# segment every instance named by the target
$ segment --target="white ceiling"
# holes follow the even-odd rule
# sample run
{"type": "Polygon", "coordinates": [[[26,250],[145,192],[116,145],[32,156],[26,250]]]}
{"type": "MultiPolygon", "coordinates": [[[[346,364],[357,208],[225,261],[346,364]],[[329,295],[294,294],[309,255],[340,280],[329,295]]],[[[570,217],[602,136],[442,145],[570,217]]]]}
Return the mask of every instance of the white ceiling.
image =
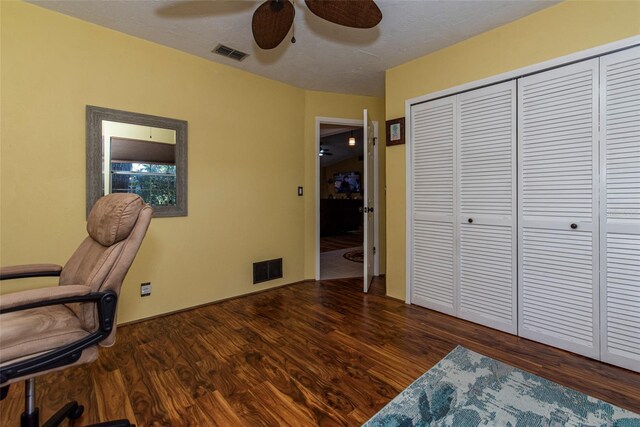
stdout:
{"type": "Polygon", "coordinates": [[[207,1],[143,0],[32,0],[31,3],[103,26],[302,88],[312,90],[375,96],[384,96],[384,70],[451,45],[554,4],[559,1],[530,0],[495,1],[491,0],[456,1],[448,0],[377,0],[383,15],[381,23],[373,29],[350,29],[322,20],[307,9],[302,0],[295,0],[295,45],[289,42],[290,36],[276,49],[266,51],[259,49],[253,40],[251,32],[252,13],[261,2],[211,0],[207,1]],[[250,54],[242,63],[210,52],[219,42],[250,54]]]}

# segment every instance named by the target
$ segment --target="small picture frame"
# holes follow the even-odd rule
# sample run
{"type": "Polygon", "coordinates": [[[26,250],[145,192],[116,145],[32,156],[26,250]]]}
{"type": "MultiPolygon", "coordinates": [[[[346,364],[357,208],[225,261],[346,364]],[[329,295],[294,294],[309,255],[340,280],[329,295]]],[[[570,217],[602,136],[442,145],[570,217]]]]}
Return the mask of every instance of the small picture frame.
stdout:
{"type": "Polygon", "coordinates": [[[391,146],[405,144],[405,118],[403,117],[386,121],[386,145],[391,146]]]}

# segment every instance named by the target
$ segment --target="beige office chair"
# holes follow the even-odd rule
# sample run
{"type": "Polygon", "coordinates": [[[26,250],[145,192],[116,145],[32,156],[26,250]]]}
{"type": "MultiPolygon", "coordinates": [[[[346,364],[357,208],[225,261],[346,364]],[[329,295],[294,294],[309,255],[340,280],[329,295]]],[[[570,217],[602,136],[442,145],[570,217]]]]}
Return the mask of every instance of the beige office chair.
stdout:
{"type": "MultiPolygon", "coordinates": [[[[60,276],[58,286],[18,292],[0,296],[0,400],[6,397],[10,384],[26,379],[25,410],[21,418],[21,427],[39,427],[39,415],[35,403],[35,377],[72,366],[92,362],[98,357],[98,346],[112,346],[115,340],[116,326],[115,319],[117,301],[122,283],[144,238],[152,216],[152,209],[136,194],[111,194],[99,199],[90,212],[87,223],[88,236],[64,266],[41,264],[5,267],[0,270],[0,280],[45,276],[60,276]]],[[[56,426],[66,419],[74,419],[81,416],[84,408],[75,401],[67,404],[43,425],[56,426]]],[[[130,426],[128,419],[98,424],[102,426],[130,426]]]]}

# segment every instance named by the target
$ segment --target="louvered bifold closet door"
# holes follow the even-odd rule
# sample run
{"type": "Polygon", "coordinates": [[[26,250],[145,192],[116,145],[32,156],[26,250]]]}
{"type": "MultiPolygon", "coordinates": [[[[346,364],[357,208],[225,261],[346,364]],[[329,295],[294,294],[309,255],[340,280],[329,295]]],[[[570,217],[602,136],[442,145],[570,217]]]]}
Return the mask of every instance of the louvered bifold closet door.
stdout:
{"type": "Polygon", "coordinates": [[[591,357],[599,358],[598,231],[598,89],[598,58],[519,79],[518,87],[519,183],[519,335],[591,357]]]}
{"type": "Polygon", "coordinates": [[[448,314],[455,314],[454,274],[456,266],[454,244],[456,240],[454,222],[454,180],[455,98],[451,97],[414,106],[411,111],[411,164],[412,168],[411,189],[412,216],[411,231],[412,235],[411,260],[411,299],[413,303],[444,312],[448,314]]]}
{"type": "Polygon", "coordinates": [[[640,372],[640,47],[601,57],[601,142],[600,146],[601,182],[601,250],[600,254],[601,320],[602,360],[640,372]]]}
{"type": "Polygon", "coordinates": [[[458,96],[458,130],[457,159],[459,210],[458,220],[459,236],[458,316],[462,318],[512,333],[517,333],[517,270],[515,229],[516,223],[516,82],[512,81],[464,93],[458,96]]]}

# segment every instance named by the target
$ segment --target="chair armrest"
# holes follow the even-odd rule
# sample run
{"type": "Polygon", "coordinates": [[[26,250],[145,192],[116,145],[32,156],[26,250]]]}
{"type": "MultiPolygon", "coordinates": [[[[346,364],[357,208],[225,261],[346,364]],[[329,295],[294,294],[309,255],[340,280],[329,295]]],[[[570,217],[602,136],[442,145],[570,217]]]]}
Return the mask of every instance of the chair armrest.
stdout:
{"type": "Polygon", "coordinates": [[[54,264],[28,264],[26,265],[21,265],[5,267],[0,267],[0,280],[34,277],[51,276],[60,276],[62,270],[62,266],[54,264]]]}
{"type": "Polygon", "coordinates": [[[47,302],[52,302],[63,299],[88,295],[91,291],[90,287],[82,285],[67,285],[65,286],[57,286],[30,290],[1,295],[0,298],[0,312],[24,306],[26,310],[29,306],[39,306],[48,305],[47,302]]]}
{"type": "Polygon", "coordinates": [[[77,302],[92,303],[97,304],[98,314],[98,328],[85,337],[66,345],[32,357],[22,358],[17,362],[0,365],[0,384],[4,384],[11,379],[26,376],[46,370],[74,363],[81,357],[83,350],[97,344],[107,338],[111,333],[114,327],[117,303],[117,296],[114,291],[98,292],[90,292],[89,286],[79,285],[68,285],[21,292],[0,296],[0,314],[2,314],[39,307],[77,302]]]}

